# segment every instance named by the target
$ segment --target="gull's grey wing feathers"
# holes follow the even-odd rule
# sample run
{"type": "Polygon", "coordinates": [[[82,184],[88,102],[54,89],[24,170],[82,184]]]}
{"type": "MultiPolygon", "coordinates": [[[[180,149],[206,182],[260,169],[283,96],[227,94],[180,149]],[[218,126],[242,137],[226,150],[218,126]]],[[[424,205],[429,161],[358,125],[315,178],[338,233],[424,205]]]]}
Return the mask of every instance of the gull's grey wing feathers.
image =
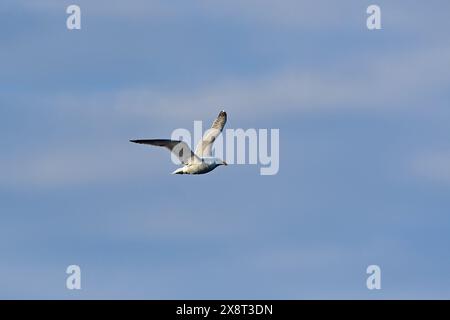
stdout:
{"type": "Polygon", "coordinates": [[[217,137],[222,131],[224,127],[227,120],[227,114],[225,111],[221,111],[218,116],[213,123],[210,129],[206,131],[202,139],[198,144],[195,150],[195,154],[201,157],[208,157],[212,156],[212,146],[214,142],[217,137]]]}
{"type": "Polygon", "coordinates": [[[164,147],[168,149],[185,165],[198,162],[202,162],[200,158],[196,156],[185,142],[176,140],[160,139],[142,139],[140,140],[130,140],[130,142],[149,145],[158,146],[164,147]]]}

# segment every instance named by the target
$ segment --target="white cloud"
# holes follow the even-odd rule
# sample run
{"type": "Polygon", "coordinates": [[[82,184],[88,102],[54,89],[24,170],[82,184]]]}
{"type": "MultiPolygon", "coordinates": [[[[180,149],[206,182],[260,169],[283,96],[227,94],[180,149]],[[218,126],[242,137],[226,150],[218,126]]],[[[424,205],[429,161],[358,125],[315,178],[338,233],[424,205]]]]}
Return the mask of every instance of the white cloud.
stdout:
{"type": "MultiPolygon", "coordinates": [[[[224,106],[230,113],[250,117],[271,116],[275,114],[293,114],[298,112],[336,110],[336,109],[353,110],[369,109],[374,110],[385,110],[416,106],[416,100],[433,93],[446,90],[446,85],[450,80],[450,74],[444,70],[450,70],[450,61],[444,57],[450,56],[450,47],[436,47],[427,49],[379,56],[375,55],[337,62],[338,67],[319,70],[305,70],[291,69],[287,71],[281,71],[257,78],[220,80],[214,84],[209,84],[193,90],[175,90],[171,92],[155,92],[148,88],[126,89],[118,93],[114,99],[115,108],[121,113],[130,115],[154,117],[163,115],[168,118],[179,117],[185,119],[199,119],[209,110],[224,106]]],[[[433,106],[422,106],[429,108],[433,106]]]]}
{"type": "Polygon", "coordinates": [[[428,152],[418,155],[412,160],[411,167],[413,173],[418,176],[424,178],[434,181],[437,181],[446,183],[450,183],[450,150],[445,151],[440,151],[428,152]]]}
{"type": "MultiPolygon", "coordinates": [[[[28,155],[16,154],[8,159],[4,158],[1,162],[1,185],[11,188],[21,187],[25,186],[30,188],[37,187],[51,188],[84,185],[101,182],[115,182],[127,179],[135,179],[139,177],[166,173],[159,170],[164,166],[161,162],[162,154],[153,156],[150,161],[149,155],[142,151],[142,149],[134,148],[124,137],[122,146],[100,144],[94,145],[90,142],[84,146],[63,147],[38,151],[37,150],[28,155]]],[[[167,161],[169,165],[169,153],[166,153],[167,161]]],[[[171,168],[167,168],[168,174],[171,168]]]]}

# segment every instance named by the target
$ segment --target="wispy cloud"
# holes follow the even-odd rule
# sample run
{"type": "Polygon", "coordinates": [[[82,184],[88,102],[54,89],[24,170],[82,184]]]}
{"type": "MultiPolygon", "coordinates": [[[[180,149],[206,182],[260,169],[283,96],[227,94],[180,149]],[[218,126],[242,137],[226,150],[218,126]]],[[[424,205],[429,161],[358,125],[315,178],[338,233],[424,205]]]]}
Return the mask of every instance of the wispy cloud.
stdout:
{"type": "Polygon", "coordinates": [[[450,69],[450,61],[444,57],[450,56],[450,47],[438,46],[413,52],[393,53],[380,57],[376,54],[344,60],[330,68],[302,70],[293,68],[256,77],[229,79],[218,79],[217,82],[195,88],[158,91],[151,87],[124,88],[112,94],[103,102],[98,96],[88,97],[88,101],[79,101],[84,105],[92,105],[94,100],[98,106],[105,105],[120,116],[157,118],[161,120],[176,119],[199,119],[210,111],[224,106],[231,114],[236,113],[243,117],[264,117],[276,114],[293,114],[305,112],[321,112],[341,110],[372,110],[372,111],[421,107],[431,108],[434,106],[422,105],[426,96],[446,91],[446,84],[450,79],[450,74],[442,71],[450,69]]]}
{"type": "Polygon", "coordinates": [[[411,167],[412,171],[416,176],[424,178],[433,181],[445,183],[450,183],[450,150],[442,150],[440,151],[435,151],[425,152],[414,157],[411,163],[411,167]]]}
{"type": "MultiPolygon", "coordinates": [[[[2,178],[0,183],[3,187],[16,188],[31,188],[35,187],[42,188],[53,188],[66,187],[132,180],[144,175],[161,174],[161,170],[156,170],[156,164],[161,165],[163,153],[154,154],[150,161],[147,153],[132,147],[125,137],[114,144],[100,143],[96,145],[89,143],[85,145],[60,147],[53,149],[47,149],[33,152],[31,156],[17,153],[9,157],[3,157],[0,166],[0,174],[2,178]],[[141,156],[132,154],[141,151],[141,156]]],[[[167,158],[169,163],[169,154],[164,154],[167,158]]]]}

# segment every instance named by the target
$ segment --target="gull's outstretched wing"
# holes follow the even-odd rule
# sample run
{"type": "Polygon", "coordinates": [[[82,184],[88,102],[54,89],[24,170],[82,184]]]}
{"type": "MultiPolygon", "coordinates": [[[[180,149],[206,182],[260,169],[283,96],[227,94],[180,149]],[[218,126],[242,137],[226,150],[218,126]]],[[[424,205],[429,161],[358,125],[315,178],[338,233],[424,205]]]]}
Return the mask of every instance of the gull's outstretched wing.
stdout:
{"type": "Polygon", "coordinates": [[[227,115],[225,111],[221,111],[218,116],[213,123],[210,129],[206,131],[202,139],[198,144],[195,150],[195,154],[201,157],[208,157],[212,156],[212,146],[214,142],[217,137],[222,131],[224,127],[227,120],[227,115]]]}
{"type": "Polygon", "coordinates": [[[176,140],[160,139],[143,139],[141,140],[130,140],[130,142],[141,144],[144,144],[164,147],[168,149],[185,165],[198,162],[201,162],[201,159],[196,156],[185,142],[176,140]]]}

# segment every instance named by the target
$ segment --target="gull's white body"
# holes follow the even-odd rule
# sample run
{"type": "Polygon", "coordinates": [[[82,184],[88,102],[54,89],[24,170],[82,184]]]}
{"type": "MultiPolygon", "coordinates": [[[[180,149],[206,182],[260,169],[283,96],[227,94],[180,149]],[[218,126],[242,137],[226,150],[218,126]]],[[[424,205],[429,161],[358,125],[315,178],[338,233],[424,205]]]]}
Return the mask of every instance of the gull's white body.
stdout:
{"type": "Polygon", "coordinates": [[[224,164],[222,160],[218,158],[202,158],[202,162],[198,163],[192,163],[184,166],[176,170],[171,174],[204,174],[209,172],[213,170],[217,167],[224,164]]]}
{"type": "Polygon", "coordinates": [[[225,111],[221,111],[209,130],[204,135],[198,144],[194,153],[184,141],[156,139],[136,140],[129,140],[135,143],[166,147],[179,158],[179,159],[184,166],[176,170],[171,174],[204,174],[209,172],[221,165],[227,165],[226,162],[218,158],[212,157],[212,146],[216,138],[222,131],[227,119],[227,115],[225,111]]]}

